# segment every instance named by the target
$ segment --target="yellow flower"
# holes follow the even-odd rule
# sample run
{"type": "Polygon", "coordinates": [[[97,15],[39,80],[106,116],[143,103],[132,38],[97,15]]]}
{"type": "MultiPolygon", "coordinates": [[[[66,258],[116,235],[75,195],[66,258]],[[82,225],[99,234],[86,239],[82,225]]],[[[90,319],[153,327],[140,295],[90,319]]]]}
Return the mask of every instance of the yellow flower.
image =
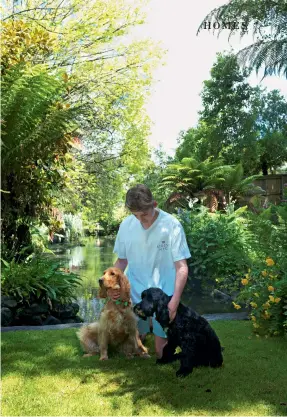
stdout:
{"type": "Polygon", "coordinates": [[[267,256],[266,261],[267,266],[273,266],[275,263],[273,259],[269,257],[268,258],[267,256]]]}
{"type": "Polygon", "coordinates": [[[264,311],[264,316],[262,316],[266,319],[269,319],[270,317],[270,315],[268,311],[264,311]]]}
{"type": "Polygon", "coordinates": [[[275,301],[274,296],[269,296],[269,300],[272,302],[274,302],[275,301]]]}
{"type": "Polygon", "coordinates": [[[250,276],[247,272],[247,274],[245,274],[245,278],[248,279],[250,278],[250,276]]]}
{"type": "Polygon", "coordinates": [[[239,309],[242,307],[234,302],[232,302],[234,306],[234,308],[238,310],[239,309]]]}
{"type": "Polygon", "coordinates": [[[255,308],[257,308],[258,307],[256,303],[254,302],[250,302],[250,305],[255,308]]]}
{"type": "Polygon", "coordinates": [[[268,291],[271,291],[269,292],[274,291],[274,287],[272,286],[268,286],[268,291]]]}
{"type": "Polygon", "coordinates": [[[254,328],[259,328],[260,327],[259,324],[258,324],[254,322],[253,325],[254,328]]]}
{"type": "Polygon", "coordinates": [[[258,293],[254,293],[254,297],[255,295],[258,299],[259,298],[259,294],[258,293]]]}
{"type": "Polygon", "coordinates": [[[274,301],[275,303],[279,303],[281,299],[280,297],[276,297],[274,301]]]}
{"type": "Polygon", "coordinates": [[[246,279],[242,279],[241,282],[243,285],[247,285],[249,281],[247,280],[249,279],[244,278],[246,279]]]}
{"type": "Polygon", "coordinates": [[[256,321],[256,317],[255,316],[251,316],[251,320],[255,322],[256,321]]]}
{"type": "Polygon", "coordinates": [[[265,277],[267,276],[267,271],[265,270],[261,272],[262,276],[265,277]]]}
{"type": "Polygon", "coordinates": [[[268,302],[267,302],[261,306],[266,309],[270,307],[270,303],[268,302]]]}

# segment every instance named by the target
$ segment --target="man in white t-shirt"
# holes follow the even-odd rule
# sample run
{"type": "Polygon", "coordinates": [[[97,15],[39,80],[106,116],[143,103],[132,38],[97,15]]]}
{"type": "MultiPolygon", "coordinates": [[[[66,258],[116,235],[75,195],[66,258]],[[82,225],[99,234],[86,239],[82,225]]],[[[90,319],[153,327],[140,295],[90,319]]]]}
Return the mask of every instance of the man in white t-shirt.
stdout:
{"type": "MultiPolygon", "coordinates": [[[[131,213],[121,224],[117,236],[113,252],[119,256],[114,265],[124,271],[128,265],[126,274],[131,284],[131,297],[134,304],[141,300],[141,293],[146,289],[152,287],[160,288],[169,295],[173,295],[168,305],[171,322],[175,317],[182,293],[187,281],[188,271],[186,260],[191,256],[188,248],[184,231],[179,221],[172,215],[156,208],[157,204],[152,195],[151,191],[144,184],[139,184],[127,191],[125,204],[131,213]]],[[[162,356],[162,351],[166,343],[166,334],[158,322],[153,318],[153,332],[155,336],[155,348],[158,359],[162,356]]],[[[139,319],[138,325],[140,336],[149,332],[149,322],[139,319]]],[[[115,300],[120,297],[119,291],[115,290],[109,295],[115,300]]]]}

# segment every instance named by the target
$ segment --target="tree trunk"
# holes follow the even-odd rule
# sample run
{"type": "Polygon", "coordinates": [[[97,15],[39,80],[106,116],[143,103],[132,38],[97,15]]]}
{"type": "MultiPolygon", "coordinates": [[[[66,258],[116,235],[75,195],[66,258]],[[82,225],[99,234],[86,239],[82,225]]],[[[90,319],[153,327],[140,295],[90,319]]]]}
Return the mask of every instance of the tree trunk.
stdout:
{"type": "Polygon", "coordinates": [[[269,175],[268,174],[268,166],[266,160],[263,160],[261,167],[263,176],[269,175]]]}
{"type": "Polygon", "coordinates": [[[216,212],[218,208],[218,199],[215,193],[210,193],[208,197],[208,199],[207,203],[210,213],[216,213],[216,212]]]}

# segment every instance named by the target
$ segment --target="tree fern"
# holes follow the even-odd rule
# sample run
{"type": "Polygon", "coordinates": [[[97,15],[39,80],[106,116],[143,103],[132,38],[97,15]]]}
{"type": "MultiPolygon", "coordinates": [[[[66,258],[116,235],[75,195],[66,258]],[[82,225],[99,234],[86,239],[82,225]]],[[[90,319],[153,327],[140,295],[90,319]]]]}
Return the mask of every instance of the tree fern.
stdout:
{"type": "MultiPolygon", "coordinates": [[[[213,10],[205,17],[198,30],[198,34],[203,28],[204,22],[210,22],[211,26],[216,22],[220,23],[220,27],[217,31],[218,37],[224,28],[223,22],[237,22],[242,23],[240,32],[240,36],[242,37],[252,30],[255,42],[251,45],[238,52],[237,56],[240,64],[250,66],[258,72],[260,68],[264,68],[264,76],[276,74],[283,75],[287,78],[287,4],[286,0],[266,0],[262,1],[254,0],[230,0],[229,3],[213,10]]],[[[231,27],[229,37],[236,33],[237,29],[231,27]]],[[[212,29],[214,34],[216,29],[212,29]]]]}
{"type": "Polygon", "coordinates": [[[14,168],[16,160],[20,165],[25,158],[30,159],[34,157],[37,159],[42,157],[52,151],[57,149],[56,141],[62,138],[65,134],[74,130],[76,126],[75,120],[76,112],[75,108],[71,107],[67,108],[63,105],[57,105],[57,101],[62,101],[61,98],[64,88],[61,78],[49,75],[43,66],[34,66],[33,71],[24,69],[20,64],[7,73],[3,78],[1,89],[2,91],[2,116],[3,122],[2,135],[3,140],[2,164],[7,167],[12,160],[14,168]]]}

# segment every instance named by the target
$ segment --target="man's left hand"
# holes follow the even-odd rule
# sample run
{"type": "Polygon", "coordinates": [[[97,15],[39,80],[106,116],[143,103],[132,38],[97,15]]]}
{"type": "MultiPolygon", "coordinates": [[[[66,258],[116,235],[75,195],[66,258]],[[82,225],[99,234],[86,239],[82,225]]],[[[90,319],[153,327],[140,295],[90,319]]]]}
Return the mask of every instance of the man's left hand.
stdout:
{"type": "Polygon", "coordinates": [[[177,312],[178,306],[179,303],[176,301],[172,299],[171,299],[168,305],[169,314],[170,322],[172,322],[175,318],[177,312]]]}

